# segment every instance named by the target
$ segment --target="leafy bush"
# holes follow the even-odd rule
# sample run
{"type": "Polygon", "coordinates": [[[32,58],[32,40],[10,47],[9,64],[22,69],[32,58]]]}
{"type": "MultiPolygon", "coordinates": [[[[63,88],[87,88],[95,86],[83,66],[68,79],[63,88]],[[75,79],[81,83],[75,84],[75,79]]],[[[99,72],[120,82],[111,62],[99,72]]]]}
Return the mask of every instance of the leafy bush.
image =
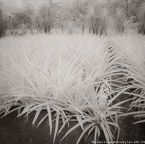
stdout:
{"type": "MultiPolygon", "coordinates": [[[[0,40],[0,75],[1,83],[0,87],[1,93],[0,91],[1,112],[9,113],[12,105],[17,105],[24,108],[20,115],[27,114],[27,115],[33,111],[36,111],[34,119],[32,123],[35,123],[40,113],[43,109],[47,110],[47,115],[39,122],[38,127],[47,117],[49,121],[50,131],[52,133],[52,118],[55,114],[55,120],[56,124],[54,136],[54,142],[56,137],[57,133],[61,132],[64,126],[70,122],[75,120],[78,123],[68,131],[64,137],[65,137],[71,132],[78,127],[81,127],[83,131],[78,140],[78,143],[85,134],[89,135],[93,133],[94,135],[94,141],[98,140],[101,133],[103,133],[107,142],[113,142],[115,134],[119,136],[119,130],[118,119],[122,112],[122,106],[125,102],[132,101],[131,108],[136,106],[141,101],[139,108],[141,108],[143,99],[142,92],[138,95],[134,90],[134,93],[127,92],[132,88],[140,89],[144,90],[144,81],[143,77],[144,67],[143,58],[144,46],[143,42],[144,38],[141,36],[136,37],[129,35],[119,36],[107,38],[105,37],[99,37],[88,35],[46,35],[40,34],[40,35],[17,37],[8,37],[0,40]],[[60,118],[63,123],[62,127],[58,129],[60,118]],[[121,97],[124,94],[128,94],[124,101],[121,97]],[[133,94],[133,101],[128,95],[133,94]],[[141,46],[139,50],[137,49],[138,45],[141,46]],[[140,45],[138,42],[140,39],[140,45]]],[[[139,113],[135,112],[136,116],[143,117],[144,110],[139,113]]]]}

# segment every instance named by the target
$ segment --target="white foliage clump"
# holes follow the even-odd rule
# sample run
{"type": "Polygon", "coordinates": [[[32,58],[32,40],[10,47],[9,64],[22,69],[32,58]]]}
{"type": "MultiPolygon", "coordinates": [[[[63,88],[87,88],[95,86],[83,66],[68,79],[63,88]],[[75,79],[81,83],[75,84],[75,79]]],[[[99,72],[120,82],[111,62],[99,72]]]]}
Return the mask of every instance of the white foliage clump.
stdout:
{"type": "MultiPolygon", "coordinates": [[[[117,120],[120,113],[120,105],[129,100],[121,101],[115,103],[122,94],[126,93],[127,90],[132,87],[141,88],[145,91],[144,87],[145,85],[144,74],[145,70],[144,65],[145,61],[144,60],[145,49],[144,37],[139,35],[118,35],[107,37],[109,38],[90,35],[83,35],[53,34],[49,35],[41,34],[36,35],[29,35],[21,37],[6,37],[0,40],[0,105],[1,103],[0,109],[8,114],[10,106],[20,104],[24,109],[21,114],[28,114],[36,109],[36,113],[32,124],[34,124],[40,114],[41,110],[46,109],[48,114],[44,117],[49,117],[50,134],[52,131],[52,113],[56,112],[56,124],[57,126],[61,117],[63,122],[63,126],[75,117],[78,123],[67,132],[64,137],[76,128],[80,126],[82,127],[83,131],[77,142],[77,144],[86,132],[91,133],[94,129],[99,138],[101,130],[102,130],[108,143],[113,143],[113,130],[117,128],[119,132],[117,120]],[[129,79],[132,85],[128,84],[129,79]]],[[[134,104],[141,100],[144,101],[143,97],[134,93],[134,94],[138,99],[134,104]]],[[[94,140],[96,141],[98,137],[94,136],[94,140]]],[[[56,126],[55,130],[57,134],[58,129],[56,126]]],[[[39,124],[43,122],[43,118],[39,124]]],[[[55,141],[56,136],[55,134],[54,139],[55,141]]]]}

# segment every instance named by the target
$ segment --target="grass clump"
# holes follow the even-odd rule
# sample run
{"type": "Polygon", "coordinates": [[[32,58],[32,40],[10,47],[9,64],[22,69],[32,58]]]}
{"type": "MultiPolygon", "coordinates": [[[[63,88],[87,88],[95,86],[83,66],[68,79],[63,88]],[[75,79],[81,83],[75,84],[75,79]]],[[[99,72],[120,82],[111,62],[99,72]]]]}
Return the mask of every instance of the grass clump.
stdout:
{"type": "MultiPolygon", "coordinates": [[[[127,90],[131,88],[144,88],[143,74],[144,70],[142,60],[139,64],[137,58],[139,58],[141,53],[136,54],[136,50],[133,46],[128,44],[130,40],[130,36],[124,38],[119,36],[115,38],[111,37],[110,38],[85,35],[41,35],[18,37],[11,37],[0,39],[0,77],[1,81],[0,90],[1,90],[0,95],[1,111],[8,115],[10,108],[14,105],[19,105],[19,108],[24,107],[20,115],[27,114],[27,115],[33,111],[36,111],[32,124],[35,123],[42,110],[47,110],[47,115],[40,120],[38,127],[47,117],[49,124],[51,134],[52,132],[52,122],[55,121],[55,131],[53,137],[55,142],[56,137],[63,129],[65,125],[72,121],[77,121],[77,124],[72,127],[64,136],[62,140],[71,132],[78,127],[82,127],[82,132],[78,140],[78,143],[85,134],[89,135],[93,134],[93,140],[97,141],[102,133],[108,143],[112,143],[115,137],[114,136],[119,134],[118,118],[122,111],[121,105],[128,101],[133,100],[129,97],[123,100],[118,101],[123,93],[131,94],[127,90]],[[126,39],[126,45],[119,44],[126,39]],[[63,123],[60,129],[59,127],[60,119],[63,123]],[[128,81],[131,79],[131,85],[128,81]],[[55,115],[55,119],[53,119],[53,114],[55,115]],[[135,66],[139,66],[136,69],[135,66]]],[[[131,107],[135,107],[141,100],[140,106],[141,108],[143,99],[142,93],[138,94],[134,92],[134,100],[132,103],[131,107]]],[[[139,116],[143,116],[142,114],[143,110],[139,116]]]]}

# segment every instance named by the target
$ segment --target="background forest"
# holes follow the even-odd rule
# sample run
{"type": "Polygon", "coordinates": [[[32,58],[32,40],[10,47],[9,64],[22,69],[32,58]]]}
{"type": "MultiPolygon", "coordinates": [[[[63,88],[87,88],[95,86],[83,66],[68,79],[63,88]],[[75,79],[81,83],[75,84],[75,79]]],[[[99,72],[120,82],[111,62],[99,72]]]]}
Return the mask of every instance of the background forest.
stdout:
{"type": "Polygon", "coordinates": [[[138,33],[145,34],[145,0],[102,0],[104,1],[98,0],[75,0],[72,2],[55,2],[52,0],[48,0],[50,1],[40,3],[34,6],[28,3],[23,3],[23,7],[21,10],[14,12],[6,12],[3,8],[3,2],[0,3],[0,36],[11,35],[23,35],[27,33],[36,33],[40,32],[51,33],[65,32],[70,33],[92,33],[102,35],[106,35],[114,33],[138,33]]]}

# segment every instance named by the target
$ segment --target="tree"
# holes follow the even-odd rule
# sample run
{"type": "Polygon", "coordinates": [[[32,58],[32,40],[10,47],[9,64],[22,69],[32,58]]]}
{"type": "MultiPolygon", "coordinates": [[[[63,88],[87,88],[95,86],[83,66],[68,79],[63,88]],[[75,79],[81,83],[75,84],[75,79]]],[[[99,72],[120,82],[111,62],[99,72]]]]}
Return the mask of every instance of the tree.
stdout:
{"type": "Polygon", "coordinates": [[[145,2],[141,3],[143,4],[138,8],[137,15],[137,17],[139,21],[139,33],[143,34],[144,36],[145,34],[145,2]]]}
{"type": "Polygon", "coordinates": [[[4,15],[4,14],[1,7],[2,6],[0,2],[0,37],[4,36],[5,35],[6,27],[3,15],[4,15]]]}
{"type": "Polygon", "coordinates": [[[90,8],[87,16],[87,20],[89,25],[89,32],[93,31],[92,32],[92,33],[102,35],[102,34],[106,34],[106,20],[108,17],[108,10],[106,6],[107,1],[104,1],[103,3],[100,1],[92,1],[92,4],[90,8]]]}
{"type": "Polygon", "coordinates": [[[129,13],[129,5],[128,0],[125,0],[126,4],[126,16],[128,19],[129,13]]]}
{"type": "Polygon", "coordinates": [[[51,15],[50,17],[51,13],[51,12],[48,6],[49,5],[44,4],[46,5],[41,6],[41,7],[38,14],[37,21],[38,25],[37,25],[39,30],[42,31],[44,31],[46,33],[50,32],[51,28],[51,15]]]}

